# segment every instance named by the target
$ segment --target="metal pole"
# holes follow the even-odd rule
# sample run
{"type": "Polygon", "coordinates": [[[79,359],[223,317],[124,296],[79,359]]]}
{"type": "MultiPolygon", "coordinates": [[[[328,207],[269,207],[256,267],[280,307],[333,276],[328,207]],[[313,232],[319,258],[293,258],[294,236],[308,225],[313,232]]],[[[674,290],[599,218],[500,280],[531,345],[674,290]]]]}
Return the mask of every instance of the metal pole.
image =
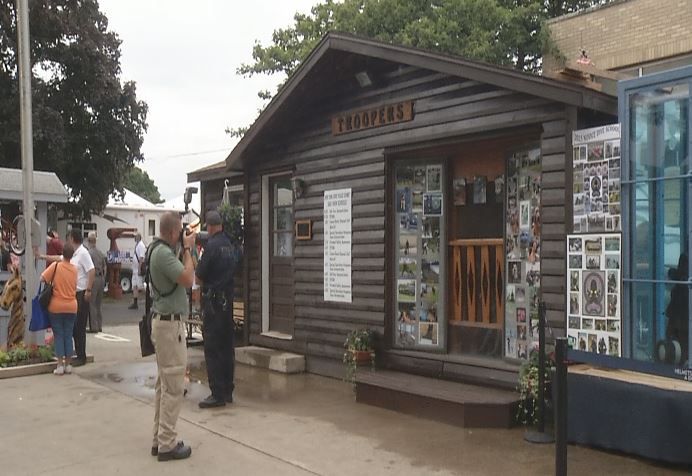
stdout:
{"type": "MultiPolygon", "coordinates": [[[[31,300],[28,296],[36,290],[36,266],[32,244],[35,240],[33,236],[34,203],[33,194],[33,172],[34,168],[33,159],[32,124],[32,99],[31,82],[32,76],[30,56],[29,31],[29,11],[28,0],[17,0],[18,56],[18,64],[20,95],[21,153],[23,184],[23,209],[26,241],[25,245],[24,268],[26,286],[25,290],[27,297],[26,301],[27,329],[32,313],[31,300]]],[[[29,340],[34,340],[32,335],[29,340]]]]}
{"type": "Polygon", "coordinates": [[[555,455],[555,472],[556,476],[567,476],[567,424],[568,420],[567,415],[567,367],[566,363],[567,349],[567,342],[566,338],[562,337],[556,340],[556,382],[555,389],[557,393],[557,402],[555,432],[556,436],[555,455]]]}
{"type": "Polygon", "coordinates": [[[541,444],[552,443],[554,440],[553,436],[545,432],[545,345],[546,307],[545,302],[541,301],[539,305],[539,320],[538,324],[539,344],[539,353],[538,370],[539,374],[538,401],[538,426],[537,431],[527,431],[524,437],[526,441],[533,443],[537,443],[541,444]]]}

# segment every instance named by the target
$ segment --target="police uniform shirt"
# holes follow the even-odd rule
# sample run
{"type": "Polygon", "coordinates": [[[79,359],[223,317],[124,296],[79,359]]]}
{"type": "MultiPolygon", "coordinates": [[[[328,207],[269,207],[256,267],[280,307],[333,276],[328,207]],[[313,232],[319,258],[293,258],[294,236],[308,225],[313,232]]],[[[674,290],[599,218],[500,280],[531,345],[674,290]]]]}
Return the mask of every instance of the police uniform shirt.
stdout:
{"type": "Polygon", "coordinates": [[[196,270],[196,275],[203,283],[204,290],[210,290],[221,291],[231,293],[233,290],[233,277],[235,272],[236,256],[237,251],[226,234],[222,232],[218,232],[209,238],[196,270]]]}

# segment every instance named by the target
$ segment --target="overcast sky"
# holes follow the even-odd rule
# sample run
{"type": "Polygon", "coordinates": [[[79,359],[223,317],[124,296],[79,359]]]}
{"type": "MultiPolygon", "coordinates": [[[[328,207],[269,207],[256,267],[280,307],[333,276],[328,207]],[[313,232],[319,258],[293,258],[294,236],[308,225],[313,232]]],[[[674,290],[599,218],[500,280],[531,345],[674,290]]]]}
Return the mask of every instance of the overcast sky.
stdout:
{"type": "Polygon", "coordinates": [[[236,142],[223,131],[228,127],[248,126],[255,118],[262,102],[255,93],[263,88],[274,92],[283,78],[262,76],[249,79],[234,74],[237,67],[252,60],[251,54],[255,39],[267,46],[274,30],[292,25],[295,12],[308,13],[317,0],[254,0],[250,2],[223,0],[165,0],[99,0],[101,10],[109,18],[109,28],[117,33],[122,41],[122,80],[136,80],[138,98],[149,104],[148,128],[144,141],[143,150],[146,160],[141,166],[157,184],[163,198],[169,199],[182,194],[186,185],[186,174],[195,169],[223,160],[236,142]]]}

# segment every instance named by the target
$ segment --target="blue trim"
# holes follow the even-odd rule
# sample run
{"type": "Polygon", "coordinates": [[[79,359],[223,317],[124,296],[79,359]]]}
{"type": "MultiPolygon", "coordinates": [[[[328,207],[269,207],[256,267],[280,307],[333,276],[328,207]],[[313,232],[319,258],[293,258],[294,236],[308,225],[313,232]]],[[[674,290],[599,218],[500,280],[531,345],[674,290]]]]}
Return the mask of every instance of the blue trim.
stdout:
{"type": "MultiPolygon", "coordinates": [[[[618,82],[618,110],[621,129],[621,188],[622,260],[623,299],[621,309],[622,342],[621,346],[623,358],[607,357],[618,364],[606,365],[608,361],[603,361],[604,356],[598,356],[594,362],[599,361],[602,365],[614,368],[626,368],[631,365],[633,370],[680,378],[671,366],[656,363],[630,360],[633,354],[634,324],[632,287],[635,282],[650,282],[655,288],[653,307],[658,315],[653,318],[654,327],[651,338],[658,339],[665,331],[665,317],[662,312],[665,300],[664,291],[668,276],[654,276],[655,280],[637,280],[632,274],[632,226],[636,224],[636,206],[632,206],[634,202],[636,191],[635,182],[653,183],[654,192],[653,197],[659,202],[659,182],[672,177],[662,177],[640,181],[631,175],[630,129],[632,122],[630,103],[631,95],[643,91],[652,90],[661,85],[688,83],[690,93],[688,97],[688,158],[692,152],[692,65],[663,72],[618,82]],[[626,364],[633,361],[637,364],[626,364]]],[[[688,218],[680,224],[687,229],[688,239],[688,256],[692,258],[692,204],[689,200],[692,196],[692,166],[688,175],[679,177],[681,179],[688,179],[688,187],[683,193],[688,203],[688,218]]],[[[663,248],[656,251],[652,259],[659,263],[662,259],[663,248]]],[[[662,217],[661,202],[656,208],[656,216],[662,217]]],[[[583,361],[592,361],[594,355],[578,358],[583,361]]],[[[689,326],[688,340],[692,343],[692,326],[689,326]]],[[[689,309],[692,309],[692,293],[689,293],[689,309]]],[[[656,229],[657,235],[663,231],[656,229]]],[[[663,228],[661,223],[657,228],[663,228]]]]}
{"type": "Polygon", "coordinates": [[[626,358],[617,357],[572,349],[568,349],[567,356],[567,360],[576,363],[584,363],[604,368],[620,370],[625,370],[672,378],[680,380],[689,380],[686,377],[688,369],[660,363],[656,362],[643,361],[626,358]]]}

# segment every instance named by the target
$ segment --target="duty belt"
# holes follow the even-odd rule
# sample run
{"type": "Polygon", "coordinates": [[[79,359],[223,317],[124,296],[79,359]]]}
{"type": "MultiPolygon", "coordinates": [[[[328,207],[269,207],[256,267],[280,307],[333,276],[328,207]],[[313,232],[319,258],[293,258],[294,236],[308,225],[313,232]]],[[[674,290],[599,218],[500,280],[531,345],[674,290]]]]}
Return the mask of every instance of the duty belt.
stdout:
{"type": "Polygon", "coordinates": [[[181,314],[161,314],[155,313],[152,317],[157,318],[162,321],[179,321],[183,320],[183,315],[181,314]]]}

